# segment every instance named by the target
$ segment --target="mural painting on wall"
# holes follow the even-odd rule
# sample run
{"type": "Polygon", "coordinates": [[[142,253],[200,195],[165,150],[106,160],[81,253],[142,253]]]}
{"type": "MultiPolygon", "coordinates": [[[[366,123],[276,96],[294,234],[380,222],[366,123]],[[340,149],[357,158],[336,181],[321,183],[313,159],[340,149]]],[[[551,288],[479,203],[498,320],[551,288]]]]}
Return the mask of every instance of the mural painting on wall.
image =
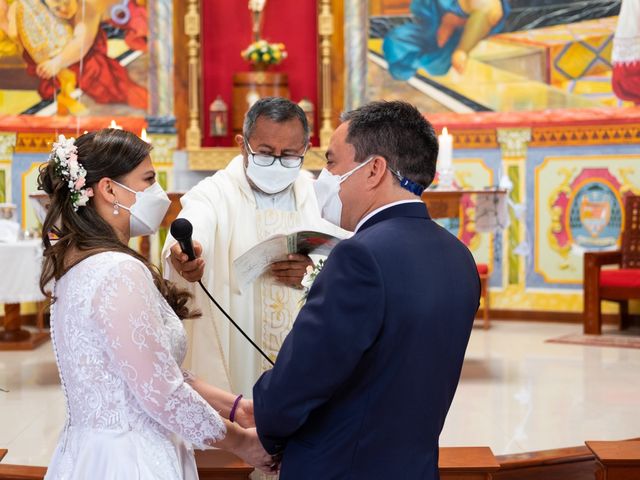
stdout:
{"type": "Polygon", "coordinates": [[[598,157],[588,157],[581,160],[601,165],[607,164],[612,166],[577,167],[569,162],[573,159],[560,157],[546,159],[536,170],[535,182],[537,211],[536,216],[536,256],[538,263],[536,270],[548,281],[563,283],[577,283],[581,281],[582,255],[584,251],[612,250],[620,247],[620,240],[624,222],[624,200],[627,195],[640,194],[640,173],[636,167],[638,158],[631,155],[626,158],[619,156],[614,160],[598,157]]]}
{"type": "Polygon", "coordinates": [[[147,43],[147,13],[145,0],[0,0],[0,115],[67,116],[94,116],[101,117],[134,116],[143,117],[146,112],[148,100],[147,82],[148,66],[147,43]]]}
{"type": "Polygon", "coordinates": [[[640,0],[591,0],[579,1],[549,0],[541,3],[533,0],[370,0],[369,93],[372,98],[406,98],[427,113],[444,112],[465,113],[489,111],[504,112],[578,108],[625,107],[640,103],[640,0]]]}

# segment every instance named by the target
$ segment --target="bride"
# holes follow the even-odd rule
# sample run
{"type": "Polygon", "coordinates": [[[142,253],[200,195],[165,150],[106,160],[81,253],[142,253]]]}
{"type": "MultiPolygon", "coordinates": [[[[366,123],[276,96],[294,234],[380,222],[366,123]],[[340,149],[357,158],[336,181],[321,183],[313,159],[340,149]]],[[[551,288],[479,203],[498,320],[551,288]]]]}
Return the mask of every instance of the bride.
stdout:
{"type": "Polygon", "coordinates": [[[87,133],[74,140],[61,137],[54,146],[49,162],[41,168],[38,186],[50,196],[50,205],[43,225],[44,261],[40,284],[43,291],[54,280],[51,314],[51,336],[67,407],[67,419],[45,479],[198,479],[191,445],[197,448],[215,447],[231,451],[262,471],[269,472],[275,463],[262,448],[254,428],[245,429],[233,422],[234,417],[245,426],[252,425],[251,406],[232,400],[236,397],[206,385],[200,387],[211,406],[190,385],[191,376],[179,368],[185,354],[186,338],[180,319],[195,317],[186,306],[189,295],[165,281],[146,259],[128,247],[130,237],[155,233],[168,208],[169,199],[156,180],[149,154],[151,147],[133,134],[120,130],[107,129],[94,133],[87,133]],[[226,421],[217,410],[232,419],[226,421]]]}

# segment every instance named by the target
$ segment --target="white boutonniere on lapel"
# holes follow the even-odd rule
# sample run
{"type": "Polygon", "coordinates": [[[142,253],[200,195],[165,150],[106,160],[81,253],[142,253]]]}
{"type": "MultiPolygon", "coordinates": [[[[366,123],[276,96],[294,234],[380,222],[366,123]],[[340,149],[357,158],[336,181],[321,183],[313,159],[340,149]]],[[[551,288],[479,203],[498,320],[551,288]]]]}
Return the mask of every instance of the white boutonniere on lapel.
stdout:
{"type": "Polygon", "coordinates": [[[313,266],[308,266],[305,274],[301,282],[304,291],[302,296],[300,300],[300,306],[304,305],[311,287],[313,284],[317,276],[323,268],[325,262],[322,258],[313,266]]]}

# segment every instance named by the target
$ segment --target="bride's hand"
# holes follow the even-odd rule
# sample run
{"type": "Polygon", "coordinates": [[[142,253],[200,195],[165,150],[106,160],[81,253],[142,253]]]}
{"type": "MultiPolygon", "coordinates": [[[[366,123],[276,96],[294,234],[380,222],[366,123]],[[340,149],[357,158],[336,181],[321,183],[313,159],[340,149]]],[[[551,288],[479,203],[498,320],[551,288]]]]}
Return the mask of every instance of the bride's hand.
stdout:
{"type": "Polygon", "coordinates": [[[273,459],[273,457],[265,451],[258,437],[256,429],[254,428],[245,430],[242,441],[238,449],[235,453],[247,463],[265,473],[269,473],[273,474],[277,473],[279,466],[279,462],[273,459]]]}
{"type": "Polygon", "coordinates": [[[244,398],[240,400],[235,416],[235,421],[241,426],[245,428],[255,428],[255,422],[253,406],[253,401],[244,398]]]}

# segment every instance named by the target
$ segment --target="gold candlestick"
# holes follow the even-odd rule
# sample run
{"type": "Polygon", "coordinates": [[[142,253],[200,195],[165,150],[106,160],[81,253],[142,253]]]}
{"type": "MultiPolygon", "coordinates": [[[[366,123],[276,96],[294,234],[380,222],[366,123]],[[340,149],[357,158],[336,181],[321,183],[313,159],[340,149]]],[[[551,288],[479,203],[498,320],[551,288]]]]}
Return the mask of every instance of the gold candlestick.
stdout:
{"type": "Polygon", "coordinates": [[[260,40],[262,35],[261,33],[262,29],[262,11],[252,11],[253,22],[252,27],[253,36],[253,40],[256,41],[260,40]]]}

